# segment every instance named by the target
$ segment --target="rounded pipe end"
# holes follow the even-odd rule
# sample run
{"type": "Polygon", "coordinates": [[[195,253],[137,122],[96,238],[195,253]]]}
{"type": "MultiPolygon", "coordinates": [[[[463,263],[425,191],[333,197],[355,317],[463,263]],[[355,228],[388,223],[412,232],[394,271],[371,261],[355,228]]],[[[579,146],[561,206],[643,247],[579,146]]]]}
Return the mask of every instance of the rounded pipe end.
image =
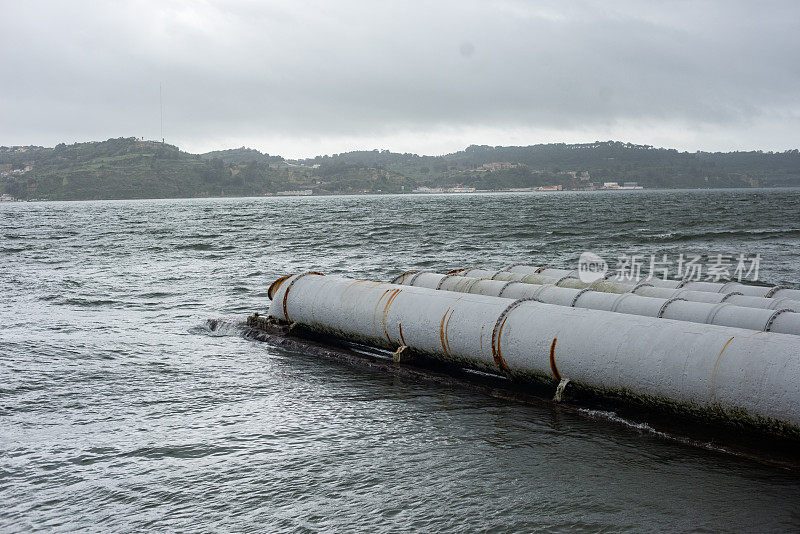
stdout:
{"type": "MultiPolygon", "coordinates": [[[[285,275],[277,279],[269,286],[268,291],[268,297],[272,300],[274,297],[274,295],[284,282],[293,276],[293,274],[288,274],[290,275],[285,275]]],[[[317,275],[324,276],[324,273],[314,271],[310,271],[302,274],[312,274],[317,275]]]]}
{"type": "Polygon", "coordinates": [[[418,273],[420,271],[416,270],[409,270],[404,272],[392,279],[390,283],[395,284],[402,284],[404,281],[406,276],[418,273]]]}
{"type": "Polygon", "coordinates": [[[271,283],[268,289],[268,297],[272,300],[279,287],[289,278],[293,275],[284,275],[277,279],[271,283]]]}

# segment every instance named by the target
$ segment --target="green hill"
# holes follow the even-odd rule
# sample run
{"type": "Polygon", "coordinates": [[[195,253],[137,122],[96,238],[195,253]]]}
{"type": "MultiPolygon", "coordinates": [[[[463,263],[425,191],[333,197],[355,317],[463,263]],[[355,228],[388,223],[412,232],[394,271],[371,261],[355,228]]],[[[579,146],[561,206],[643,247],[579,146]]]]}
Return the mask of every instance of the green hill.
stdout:
{"type": "Polygon", "coordinates": [[[244,147],[235,149],[217,150],[202,154],[201,157],[208,160],[219,159],[228,164],[241,164],[254,162],[267,163],[271,163],[275,164],[284,162],[284,158],[277,156],[272,156],[263,153],[257,150],[244,147]]]}
{"type": "Polygon", "coordinates": [[[413,154],[399,154],[386,151],[364,151],[317,157],[305,161],[325,165],[358,165],[389,169],[419,183],[430,186],[459,184],[475,186],[479,189],[490,189],[558,184],[579,189],[584,182],[634,181],[646,187],[666,188],[778,186],[800,186],[800,154],[795,150],[778,153],[756,151],[724,153],[686,152],[643,145],[609,141],[581,144],[549,144],[515,147],[471,146],[462,151],[442,156],[420,156],[413,154]],[[504,163],[507,168],[487,171],[484,167],[493,163],[504,163]],[[588,173],[590,179],[582,180],[572,173],[588,173]]]}
{"type": "Polygon", "coordinates": [[[382,151],[360,151],[292,161],[243,147],[200,154],[187,153],[172,145],[127,137],[104,141],[42,147],[0,147],[0,191],[21,199],[67,200],[269,195],[288,190],[311,189],[315,194],[408,192],[421,185],[432,186],[462,185],[491,190],[560,184],[567,188],[579,189],[607,181],[635,181],[646,187],[688,187],[800,186],[800,154],[795,150],[779,153],[766,152],[694,153],[615,142],[534,145],[526,147],[470,146],[465,150],[441,156],[423,156],[382,151]]]}

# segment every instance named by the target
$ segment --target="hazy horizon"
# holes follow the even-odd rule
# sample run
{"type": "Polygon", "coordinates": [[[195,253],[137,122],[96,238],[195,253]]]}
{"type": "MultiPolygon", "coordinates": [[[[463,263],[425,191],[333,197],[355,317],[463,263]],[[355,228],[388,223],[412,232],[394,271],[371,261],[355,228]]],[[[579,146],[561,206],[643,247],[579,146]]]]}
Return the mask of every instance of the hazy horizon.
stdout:
{"type": "MultiPolygon", "coordinates": [[[[435,153],[403,152],[390,149],[374,148],[364,148],[298,156],[290,156],[244,145],[236,146],[217,147],[201,152],[195,152],[187,150],[183,147],[167,140],[166,144],[176,146],[179,150],[188,154],[202,155],[206,153],[241,149],[256,150],[266,155],[283,157],[288,160],[299,160],[310,159],[321,156],[331,156],[353,152],[370,152],[387,150],[392,153],[401,154],[408,153],[424,157],[445,156],[465,151],[471,146],[482,146],[472,143],[461,148],[448,152],[435,153]]],[[[571,142],[555,141],[548,143],[536,143],[528,145],[482,145],[494,148],[523,148],[551,144],[584,145],[615,142],[640,146],[650,146],[650,148],[668,150],[674,149],[683,152],[689,153],[704,152],[710,153],[753,152],[761,151],[766,153],[770,152],[779,153],[798,149],[794,148],[773,151],[760,148],[726,151],[683,150],[668,146],[661,146],[641,144],[619,139],[571,142]]],[[[14,147],[19,146],[37,146],[47,149],[56,147],[53,145],[27,144],[27,145],[16,144],[0,144],[0,146],[14,147]]],[[[68,145],[75,143],[88,143],[109,141],[116,138],[107,139],[90,139],[71,142],[62,142],[68,145]]],[[[142,142],[162,142],[158,139],[137,138],[142,142]]],[[[137,136],[121,136],[121,138],[133,138],[137,136]]]]}

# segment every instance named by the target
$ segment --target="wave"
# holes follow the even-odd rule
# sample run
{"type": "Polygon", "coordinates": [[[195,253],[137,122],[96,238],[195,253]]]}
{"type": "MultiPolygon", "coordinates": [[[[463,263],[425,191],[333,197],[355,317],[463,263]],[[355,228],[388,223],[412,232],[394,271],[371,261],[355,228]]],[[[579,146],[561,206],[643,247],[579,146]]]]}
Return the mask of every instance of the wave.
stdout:
{"type": "Polygon", "coordinates": [[[732,453],[732,451],[709,442],[694,440],[684,437],[670,434],[656,429],[645,422],[637,422],[626,419],[611,411],[599,410],[584,408],[579,408],[577,412],[592,419],[601,419],[615,424],[660,438],[712,451],[727,453],[732,453]]]}

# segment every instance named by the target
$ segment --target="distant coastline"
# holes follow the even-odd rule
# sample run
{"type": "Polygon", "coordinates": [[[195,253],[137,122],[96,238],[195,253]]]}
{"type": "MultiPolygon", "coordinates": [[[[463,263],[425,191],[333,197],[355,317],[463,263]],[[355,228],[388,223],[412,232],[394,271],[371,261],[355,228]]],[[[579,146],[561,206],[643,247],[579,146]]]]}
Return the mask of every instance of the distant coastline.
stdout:
{"type": "Polygon", "coordinates": [[[462,151],[435,157],[374,150],[321,156],[293,160],[247,148],[214,151],[203,154],[191,154],[169,144],[135,138],[122,138],[52,147],[26,146],[0,147],[0,198],[7,200],[100,200],[148,198],[192,198],[432,193],[467,194],[482,192],[545,192],[593,190],[754,188],[800,187],[800,154],[795,150],[778,153],[767,152],[693,153],[613,141],[578,144],[553,144],[518,147],[471,146],[462,151]]]}
{"type": "Polygon", "coordinates": [[[420,194],[404,193],[335,193],[320,195],[254,195],[234,196],[236,195],[193,197],[147,197],[125,198],[57,200],[47,199],[36,199],[0,201],[0,205],[11,204],[50,202],[85,202],[118,201],[180,200],[213,200],[236,199],[306,199],[310,198],[317,199],[323,198],[368,196],[385,197],[392,197],[397,196],[406,197],[444,196],[461,197],[508,194],[521,195],[526,194],[548,196],[564,194],[599,194],[603,195],[634,194],[640,194],[652,192],[688,192],[711,191],[759,191],[798,190],[800,186],[776,186],[772,187],[729,187],[707,188],[698,187],[666,188],[658,188],[614,191],[608,190],[571,190],[549,191],[490,190],[477,190],[471,193],[424,193],[420,194]]]}

